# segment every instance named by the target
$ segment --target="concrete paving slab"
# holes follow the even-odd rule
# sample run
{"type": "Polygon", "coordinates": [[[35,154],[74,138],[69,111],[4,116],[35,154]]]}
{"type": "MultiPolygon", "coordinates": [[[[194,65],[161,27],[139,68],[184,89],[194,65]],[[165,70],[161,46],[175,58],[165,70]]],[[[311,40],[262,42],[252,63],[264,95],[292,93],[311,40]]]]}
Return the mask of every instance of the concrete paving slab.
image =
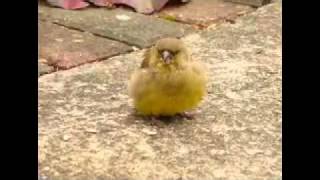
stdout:
{"type": "Polygon", "coordinates": [[[50,66],[48,66],[48,65],[44,63],[38,62],[38,76],[45,74],[46,74],[50,73],[54,71],[54,67],[50,66]]]}
{"type": "Polygon", "coordinates": [[[98,37],[93,35],[89,33],[81,32],[75,30],[71,30],[67,28],[48,22],[39,21],[39,36],[38,40],[39,44],[39,55],[47,60],[47,64],[51,65],[60,69],[68,69],[85,63],[92,62],[107,58],[121,53],[125,53],[130,51],[133,49],[131,47],[125,44],[104,38],[98,37]]]}
{"type": "Polygon", "coordinates": [[[48,21],[55,22],[70,27],[93,33],[105,37],[132,45],[137,46],[141,48],[150,46],[157,40],[164,37],[181,37],[193,29],[189,26],[165,20],[154,17],[128,11],[122,9],[118,9],[90,8],[79,11],[70,11],[62,9],[48,7],[43,5],[39,5],[39,17],[48,21]]]}
{"type": "Polygon", "coordinates": [[[222,22],[226,20],[235,20],[238,16],[254,11],[255,9],[249,6],[241,5],[233,3],[227,2],[222,1],[224,0],[193,0],[183,5],[176,5],[168,6],[158,13],[156,15],[163,18],[185,23],[190,24],[199,25],[197,26],[205,27],[213,23],[218,23],[222,22]]]}

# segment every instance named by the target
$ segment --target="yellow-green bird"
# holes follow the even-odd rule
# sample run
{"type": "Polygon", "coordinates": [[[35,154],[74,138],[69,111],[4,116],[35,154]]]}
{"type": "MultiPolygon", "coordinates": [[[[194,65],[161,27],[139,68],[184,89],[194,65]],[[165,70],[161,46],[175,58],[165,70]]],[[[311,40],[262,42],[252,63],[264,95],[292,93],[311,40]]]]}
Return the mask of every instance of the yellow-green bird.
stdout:
{"type": "Polygon", "coordinates": [[[207,78],[204,68],[201,63],[193,60],[189,54],[184,44],[181,40],[174,38],[164,38],[156,42],[157,43],[152,47],[145,51],[144,58],[139,69],[133,73],[129,82],[129,94],[133,99],[135,107],[139,114],[150,116],[171,116],[179,114],[182,115],[187,111],[197,106],[206,93],[206,84],[207,78]]]}

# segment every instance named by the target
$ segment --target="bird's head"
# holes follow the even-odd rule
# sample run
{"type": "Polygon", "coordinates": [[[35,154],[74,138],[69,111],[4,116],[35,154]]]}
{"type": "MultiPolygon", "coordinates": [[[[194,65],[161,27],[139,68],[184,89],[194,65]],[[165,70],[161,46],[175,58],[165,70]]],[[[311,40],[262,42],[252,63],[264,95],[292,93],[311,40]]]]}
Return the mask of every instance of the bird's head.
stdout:
{"type": "Polygon", "coordinates": [[[174,38],[165,38],[160,40],[155,44],[155,48],[157,59],[156,57],[157,64],[159,64],[162,66],[170,66],[174,65],[175,66],[182,66],[185,62],[189,60],[188,54],[186,48],[184,44],[181,40],[174,38]]]}

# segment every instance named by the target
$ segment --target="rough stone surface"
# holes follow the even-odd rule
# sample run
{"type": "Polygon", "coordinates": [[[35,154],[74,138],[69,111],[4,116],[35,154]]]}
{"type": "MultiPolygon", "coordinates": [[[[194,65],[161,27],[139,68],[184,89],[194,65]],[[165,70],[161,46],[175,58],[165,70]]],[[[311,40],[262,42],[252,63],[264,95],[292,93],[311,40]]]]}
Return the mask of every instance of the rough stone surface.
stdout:
{"type": "Polygon", "coordinates": [[[254,9],[248,6],[241,5],[233,3],[225,2],[222,0],[193,0],[184,5],[174,6],[168,6],[158,13],[157,16],[161,17],[190,24],[193,24],[203,26],[208,26],[209,24],[221,22],[225,20],[233,20],[240,15],[253,11],[254,9]]]}
{"type": "Polygon", "coordinates": [[[47,63],[56,67],[60,69],[68,69],[75,66],[89,62],[92,62],[132,50],[131,47],[122,43],[95,36],[89,33],[80,32],[75,30],[71,30],[67,28],[48,22],[39,21],[39,36],[38,40],[39,42],[39,53],[40,57],[47,59],[47,63]]]}
{"type": "Polygon", "coordinates": [[[38,62],[38,76],[49,73],[54,71],[54,67],[50,66],[47,65],[47,64],[40,62],[38,62]]]}
{"type": "Polygon", "coordinates": [[[168,122],[145,120],[134,115],[131,101],[128,97],[126,87],[128,79],[133,70],[139,66],[143,51],[138,51],[121,56],[114,57],[107,61],[99,62],[77,67],[67,71],[56,72],[39,78],[39,171],[41,176],[51,180],[67,179],[72,180],[90,179],[95,180],[114,180],[118,179],[135,180],[195,180],[199,179],[216,180],[274,180],[282,178],[281,125],[282,118],[281,109],[282,100],[281,91],[282,74],[281,45],[281,6],[277,3],[262,7],[255,12],[238,20],[235,24],[224,24],[213,29],[209,29],[199,34],[192,34],[182,39],[192,51],[194,59],[202,59],[208,68],[209,75],[208,94],[201,105],[195,111],[195,120],[175,120],[168,122]]]}
{"type": "Polygon", "coordinates": [[[226,2],[230,2],[237,3],[241,4],[248,5],[256,7],[258,7],[271,3],[271,0],[223,0],[226,2]]]}
{"type": "Polygon", "coordinates": [[[192,31],[191,27],[177,23],[128,11],[120,9],[112,9],[90,8],[79,11],[70,11],[62,9],[48,7],[43,5],[39,5],[39,17],[43,19],[86,31],[106,37],[128,43],[128,44],[137,46],[141,48],[150,46],[152,44],[157,40],[163,37],[171,36],[176,37],[181,37],[190,31],[192,31]]]}

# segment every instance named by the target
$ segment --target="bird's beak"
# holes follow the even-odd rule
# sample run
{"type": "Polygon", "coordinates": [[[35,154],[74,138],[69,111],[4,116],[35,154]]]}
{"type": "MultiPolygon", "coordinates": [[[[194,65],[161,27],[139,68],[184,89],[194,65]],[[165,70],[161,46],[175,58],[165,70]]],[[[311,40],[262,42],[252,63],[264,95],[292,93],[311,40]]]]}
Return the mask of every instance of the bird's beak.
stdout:
{"type": "Polygon", "coordinates": [[[166,64],[170,64],[172,62],[173,56],[171,52],[166,50],[162,52],[161,56],[163,60],[166,64]]]}

